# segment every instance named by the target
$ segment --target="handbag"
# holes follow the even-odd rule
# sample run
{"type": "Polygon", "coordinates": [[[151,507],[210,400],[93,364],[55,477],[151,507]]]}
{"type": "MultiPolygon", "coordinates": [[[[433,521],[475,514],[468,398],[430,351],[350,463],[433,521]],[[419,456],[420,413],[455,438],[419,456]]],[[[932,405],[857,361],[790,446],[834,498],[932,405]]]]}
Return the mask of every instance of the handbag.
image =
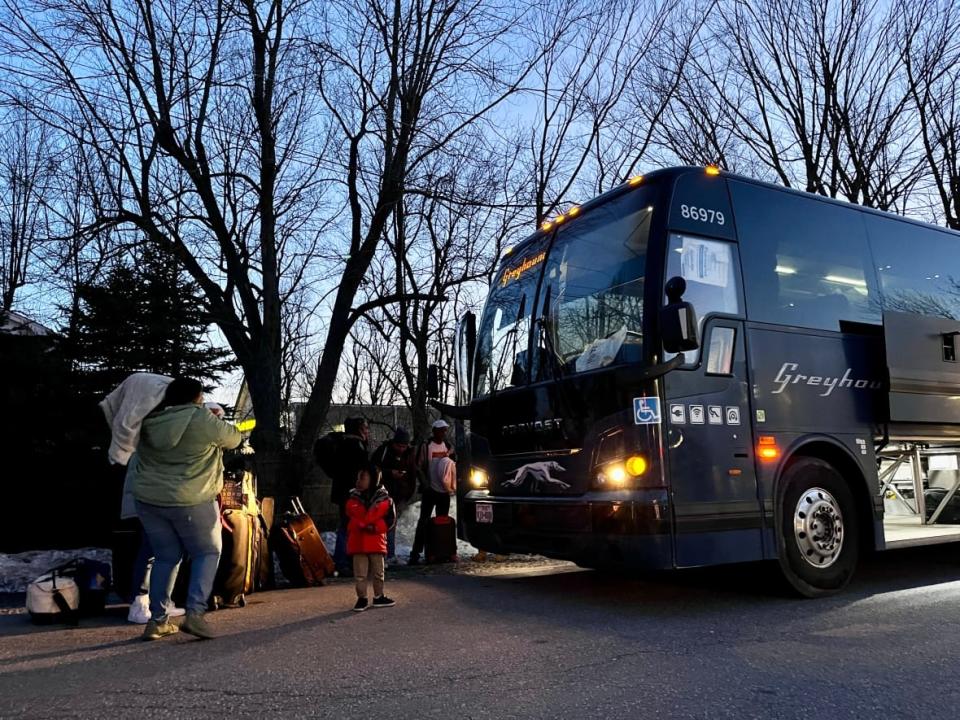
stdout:
{"type": "Polygon", "coordinates": [[[34,624],[47,624],[62,623],[77,625],[79,618],[80,594],[78,584],[73,577],[65,573],[59,568],[55,568],[32,582],[27,586],[26,608],[34,624]]]}

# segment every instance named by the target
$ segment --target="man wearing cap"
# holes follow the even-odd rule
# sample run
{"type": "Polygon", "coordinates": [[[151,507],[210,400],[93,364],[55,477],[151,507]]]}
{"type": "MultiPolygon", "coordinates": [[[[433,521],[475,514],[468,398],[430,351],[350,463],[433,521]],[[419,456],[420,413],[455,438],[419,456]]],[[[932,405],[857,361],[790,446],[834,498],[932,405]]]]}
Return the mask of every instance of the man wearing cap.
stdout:
{"type": "MultiPolygon", "coordinates": [[[[381,444],[374,452],[370,462],[379,470],[383,485],[394,502],[397,522],[416,491],[416,470],[413,455],[410,449],[410,435],[406,429],[397,427],[391,439],[381,444]]],[[[387,562],[395,561],[396,557],[395,539],[396,525],[388,530],[388,541],[387,562]]]]}
{"type": "Polygon", "coordinates": [[[437,516],[445,516],[449,514],[451,498],[456,492],[454,461],[455,454],[452,446],[446,438],[449,424],[440,418],[433,423],[431,438],[419,447],[416,458],[422,495],[420,513],[413,546],[408,564],[417,565],[420,561],[420,556],[424,549],[430,519],[435,508],[437,516]]]}

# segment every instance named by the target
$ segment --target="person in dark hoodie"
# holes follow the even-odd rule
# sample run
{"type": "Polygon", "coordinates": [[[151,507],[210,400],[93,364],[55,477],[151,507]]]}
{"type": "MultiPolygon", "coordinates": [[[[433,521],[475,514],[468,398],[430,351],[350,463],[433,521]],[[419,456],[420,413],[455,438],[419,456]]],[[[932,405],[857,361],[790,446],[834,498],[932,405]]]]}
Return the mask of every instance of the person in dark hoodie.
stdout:
{"type": "Polygon", "coordinates": [[[169,621],[168,610],[177,570],[185,550],[192,562],[185,618],[179,629],[202,639],[215,637],[204,617],[217,569],[221,548],[220,516],[216,498],[223,486],[223,449],[234,449],[241,444],[242,436],[235,426],[224,421],[203,405],[203,386],[198,380],[177,377],[168,385],[161,405],[144,419],[131,483],[138,516],[155,554],[149,589],[151,618],[143,634],[144,640],[156,640],[177,632],[178,628],[169,621]]]}
{"type": "Polygon", "coordinates": [[[371,606],[368,596],[368,583],[372,579],[374,593],[372,608],[392,607],[396,602],[384,595],[385,557],[387,553],[387,533],[395,517],[393,502],[385,488],[374,480],[376,473],[375,468],[365,468],[358,471],[355,488],[350,492],[346,507],[348,526],[347,552],[352,558],[358,599],[353,610],[359,613],[371,606]]]}

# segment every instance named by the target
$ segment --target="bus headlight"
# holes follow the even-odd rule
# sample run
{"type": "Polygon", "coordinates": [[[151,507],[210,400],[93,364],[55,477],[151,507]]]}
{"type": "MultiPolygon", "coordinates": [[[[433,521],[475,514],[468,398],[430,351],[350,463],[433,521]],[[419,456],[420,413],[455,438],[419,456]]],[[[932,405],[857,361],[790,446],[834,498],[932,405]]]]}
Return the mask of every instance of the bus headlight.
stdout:
{"type": "Polygon", "coordinates": [[[634,455],[621,462],[609,463],[599,468],[595,480],[595,485],[602,489],[620,489],[632,486],[635,480],[645,474],[648,468],[648,462],[643,456],[634,455]]]}
{"type": "Polygon", "coordinates": [[[475,467],[470,470],[469,483],[472,489],[487,489],[489,484],[489,479],[487,473],[483,470],[475,467]]]}

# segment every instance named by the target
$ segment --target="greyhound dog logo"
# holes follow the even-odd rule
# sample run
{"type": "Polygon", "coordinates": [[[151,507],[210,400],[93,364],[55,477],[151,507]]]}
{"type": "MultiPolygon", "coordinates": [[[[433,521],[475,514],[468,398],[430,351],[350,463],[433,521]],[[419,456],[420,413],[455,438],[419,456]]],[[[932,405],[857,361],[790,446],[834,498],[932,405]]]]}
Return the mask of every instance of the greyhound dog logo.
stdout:
{"type": "Polygon", "coordinates": [[[568,483],[556,478],[552,477],[551,472],[565,472],[565,468],[558,463],[553,461],[526,464],[516,469],[513,477],[503,483],[503,487],[516,488],[521,487],[525,481],[530,480],[530,492],[538,492],[550,486],[565,490],[571,487],[568,483]]]}

